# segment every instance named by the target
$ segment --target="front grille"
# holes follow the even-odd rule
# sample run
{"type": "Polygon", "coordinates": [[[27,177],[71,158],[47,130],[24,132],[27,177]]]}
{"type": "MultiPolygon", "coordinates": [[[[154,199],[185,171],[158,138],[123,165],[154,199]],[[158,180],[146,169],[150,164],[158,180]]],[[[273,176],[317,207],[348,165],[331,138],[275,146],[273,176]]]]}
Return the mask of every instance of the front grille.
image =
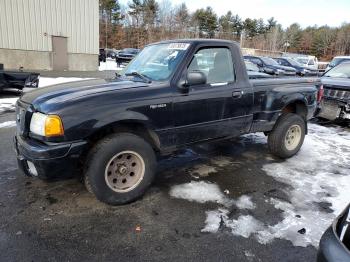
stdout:
{"type": "Polygon", "coordinates": [[[324,91],[324,97],[336,99],[343,100],[349,100],[350,98],[350,91],[344,90],[335,89],[325,88],[324,91]]]}

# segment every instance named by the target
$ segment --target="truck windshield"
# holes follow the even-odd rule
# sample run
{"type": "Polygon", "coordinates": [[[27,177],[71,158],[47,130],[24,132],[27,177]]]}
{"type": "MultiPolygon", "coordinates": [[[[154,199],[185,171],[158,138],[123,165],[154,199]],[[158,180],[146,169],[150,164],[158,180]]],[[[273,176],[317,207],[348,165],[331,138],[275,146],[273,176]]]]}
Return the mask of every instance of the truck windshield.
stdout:
{"type": "Polygon", "coordinates": [[[187,50],[190,44],[188,43],[167,43],[163,44],[157,44],[148,46],[143,49],[128,65],[125,69],[121,71],[120,76],[128,76],[132,75],[134,76],[141,75],[153,81],[163,81],[168,80],[183,57],[187,50]]]}

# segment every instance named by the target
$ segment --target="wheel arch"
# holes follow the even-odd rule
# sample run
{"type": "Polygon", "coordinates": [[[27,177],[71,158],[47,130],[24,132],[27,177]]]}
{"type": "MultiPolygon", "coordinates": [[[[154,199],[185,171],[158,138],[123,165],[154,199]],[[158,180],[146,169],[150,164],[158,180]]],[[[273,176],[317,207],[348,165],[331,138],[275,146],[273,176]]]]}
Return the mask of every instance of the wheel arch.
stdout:
{"type": "Polygon", "coordinates": [[[147,141],[152,147],[156,152],[160,151],[160,140],[158,136],[154,130],[145,121],[138,119],[131,119],[127,120],[120,120],[104,125],[100,127],[86,138],[92,144],[93,144],[104,137],[111,134],[124,132],[127,133],[132,133],[141,137],[147,141]]]}
{"type": "Polygon", "coordinates": [[[305,101],[301,99],[296,99],[298,100],[294,100],[287,103],[286,104],[281,110],[282,114],[290,113],[294,113],[300,115],[305,121],[307,117],[307,106],[305,101]]]}
{"type": "Polygon", "coordinates": [[[307,118],[308,109],[307,104],[303,99],[297,99],[289,102],[283,107],[281,111],[281,116],[280,114],[279,118],[283,115],[289,113],[294,113],[302,117],[305,122],[305,128],[306,128],[305,132],[306,134],[308,133],[307,118]]]}

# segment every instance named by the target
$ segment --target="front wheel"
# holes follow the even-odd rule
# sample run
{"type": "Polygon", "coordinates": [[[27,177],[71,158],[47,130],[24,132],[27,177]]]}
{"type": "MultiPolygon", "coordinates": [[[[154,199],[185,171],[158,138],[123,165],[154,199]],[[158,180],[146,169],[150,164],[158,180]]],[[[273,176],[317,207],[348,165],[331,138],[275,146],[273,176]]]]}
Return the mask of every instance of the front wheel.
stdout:
{"type": "Polygon", "coordinates": [[[143,139],[137,135],[126,133],[122,133],[109,136],[97,143],[88,156],[85,174],[85,184],[88,185],[87,189],[92,191],[99,200],[107,204],[116,205],[125,204],[134,201],[143,195],[154,179],[156,166],[156,159],[155,154],[151,146],[143,139]]]}
{"type": "Polygon", "coordinates": [[[306,125],[304,120],[301,116],[292,113],[288,113],[281,116],[276,123],[273,129],[269,134],[268,139],[268,145],[270,152],[277,156],[281,158],[288,158],[294,156],[300,149],[303,143],[305,137],[306,125]]]}

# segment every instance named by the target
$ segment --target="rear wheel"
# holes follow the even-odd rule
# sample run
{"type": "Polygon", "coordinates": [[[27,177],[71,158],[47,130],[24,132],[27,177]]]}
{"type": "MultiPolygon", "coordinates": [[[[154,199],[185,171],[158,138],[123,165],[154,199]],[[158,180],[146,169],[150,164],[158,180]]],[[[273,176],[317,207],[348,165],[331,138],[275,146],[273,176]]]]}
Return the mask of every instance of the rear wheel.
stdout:
{"type": "Polygon", "coordinates": [[[109,136],[98,142],[88,156],[87,165],[85,173],[85,182],[87,189],[92,191],[99,200],[107,204],[116,205],[128,203],[137,199],[142,196],[154,179],[156,166],[156,158],[152,147],[143,139],[137,135],[126,133],[121,133],[109,136]]]}
{"type": "Polygon", "coordinates": [[[276,123],[273,129],[269,134],[268,139],[268,146],[270,151],[275,155],[281,158],[288,158],[296,154],[300,149],[303,143],[305,137],[306,125],[304,120],[301,116],[292,113],[288,113],[281,116],[276,123]]]}

